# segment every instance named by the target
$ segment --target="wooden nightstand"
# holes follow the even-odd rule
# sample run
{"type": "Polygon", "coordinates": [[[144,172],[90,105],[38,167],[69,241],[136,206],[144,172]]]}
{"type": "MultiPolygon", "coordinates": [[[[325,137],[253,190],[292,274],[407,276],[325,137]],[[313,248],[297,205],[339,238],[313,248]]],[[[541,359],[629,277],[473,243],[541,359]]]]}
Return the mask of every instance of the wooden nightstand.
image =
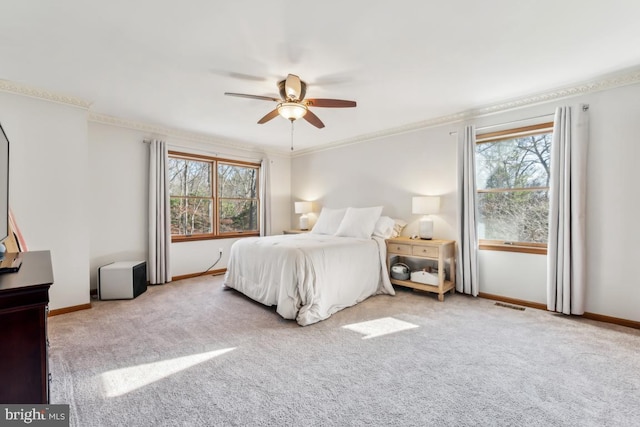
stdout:
{"type": "Polygon", "coordinates": [[[397,262],[401,262],[410,266],[414,270],[419,270],[432,264],[437,268],[437,279],[435,284],[424,284],[409,280],[402,280],[390,278],[392,284],[408,287],[429,292],[437,293],[439,301],[444,301],[444,294],[449,291],[455,294],[455,241],[435,239],[430,240],[412,239],[405,237],[386,239],[387,253],[387,266],[390,273],[391,266],[397,262]]]}
{"type": "Polygon", "coordinates": [[[283,234],[299,234],[308,233],[310,230],[291,229],[290,229],[289,230],[285,230],[284,229],[283,234]]]}

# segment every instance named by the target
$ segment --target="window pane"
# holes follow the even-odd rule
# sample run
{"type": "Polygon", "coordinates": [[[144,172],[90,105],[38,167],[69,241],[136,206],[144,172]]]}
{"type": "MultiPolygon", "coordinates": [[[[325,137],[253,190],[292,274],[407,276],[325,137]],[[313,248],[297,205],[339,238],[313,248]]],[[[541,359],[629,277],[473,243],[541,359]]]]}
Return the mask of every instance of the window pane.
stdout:
{"type": "MultiPolygon", "coordinates": [[[[231,160],[225,160],[200,156],[192,157],[187,153],[170,152],[168,163],[168,180],[171,202],[171,229],[173,237],[192,236],[199,238],[214,238],[221,234],[237,232],[259,232],[259,206],[258,188],[260,167],[256,164],[235,163],[231,160]],[[225,195],[225,200],[221,201],[220,195],[225,195]],[[215,223],[219,220],[220,224],[215,223]]],[[[179,238],[175,241],[189,240],[179,238]]]]}
{"type": "Polygon", "coordinates": [[[551,134],[547,133],[494,142],[480,143],[476,145],[476,176],[478,189],[515,188],[542,187],[549,187],[549,179],[551,134]]]}
{"type": "Polygon", "coordinates": [[[212,203],[211,199],[186,198],[175,198],[173,196],[170,200],[171,220],[171,235],[184,235],[205,234],[212,233],[212,203]]]}
{"type": "Polygon", "coordinates": [[[188,160],[177,158],[169,158],[169,188],[171,196],[212,197],[211,174],[211,166],[210,162],[192,160],[188,160]]]}
{"type": "Polygon", "coordinates": [[[218,166],[218,193],[219,197],[229,198],[252,199],[257,198],[257,168],[248,167],[219,163],[218,166]]]}
{"type": "Polygon", "coordinates": [[[478,233],[480,239],[497,240],[520,242],[547,243],[548,234],[548,189],[538,191],[523,191],[484,193],[478,193],[478,233]]]}
{"type": "Polygon", "coordinates": [[[230,232],[253,231],[258,231],[258,206],[257,201],[253,200],[220,199],[220,233],[230,232]]]}

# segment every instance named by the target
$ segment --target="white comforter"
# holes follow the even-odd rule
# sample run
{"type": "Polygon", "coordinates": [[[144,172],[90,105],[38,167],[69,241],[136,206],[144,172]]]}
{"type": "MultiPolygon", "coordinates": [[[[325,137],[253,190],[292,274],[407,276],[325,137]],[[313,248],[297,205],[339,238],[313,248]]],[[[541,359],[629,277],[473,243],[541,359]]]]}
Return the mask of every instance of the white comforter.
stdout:
{"type": "Polygon", "coordinates": [[[339,310],[354,305],[375,294],[395,294],[387,273],[385,241],[381,238],[361,239],[307,233],[303,234],[247,238],[236,241],[232,246],[224,284],[241,292],[251,298],[266,305],[276,305],[278,314],[287,319],[295,319],[301,325],[308,325],[325,319],[339,310]]]}

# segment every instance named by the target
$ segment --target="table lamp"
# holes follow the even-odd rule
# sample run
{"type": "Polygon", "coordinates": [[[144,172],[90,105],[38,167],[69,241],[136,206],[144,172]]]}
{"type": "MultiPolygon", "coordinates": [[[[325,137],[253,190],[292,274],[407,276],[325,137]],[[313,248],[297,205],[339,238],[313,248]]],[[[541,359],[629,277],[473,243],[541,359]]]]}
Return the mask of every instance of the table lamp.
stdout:
{"type": "Polygon", "coordinates": [[[412,214],[423,214],[419,221],[419,232],[418,234],[420,238],[428,240],[433,238],[433,220],[427,215],[438,213],[440,204],[440,196],[418,196],[412,198],[412,214]]]}
{"type": "Polygon", "coordinates": [[[295,214],[302,214],[300,217],[300,224],[299,226],[301,230],[309,230],[309,222],[308,218],[306,214],[312,212],[312,202],[304,201],[300,202],[295,202],[295,214]]]}

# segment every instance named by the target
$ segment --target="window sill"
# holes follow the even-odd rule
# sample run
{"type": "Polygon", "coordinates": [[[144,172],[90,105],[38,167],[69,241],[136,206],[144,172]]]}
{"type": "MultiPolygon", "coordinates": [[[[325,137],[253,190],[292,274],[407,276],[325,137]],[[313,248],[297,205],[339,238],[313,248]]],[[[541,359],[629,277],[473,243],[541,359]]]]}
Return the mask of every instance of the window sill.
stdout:
{"type": "Polygon", "coordinates": [[[479,250],[500,251],[513,252],[534,254],[547,255],[547,246],[544,244],[523,244],[515,243],[493,242],[481,241],[479,244],[479,250]]]}
{"type": "Polygon", "coordinates": [[[212,240],[227,239],[231,238],[254,237],[258,237],[260,236],[259,232],[239,232],[237,233],[231,233],[220,235],[203,235],[181,236],[172,236],[171,242],[173,243],[188,242],[193,241],[212,240]]]}

